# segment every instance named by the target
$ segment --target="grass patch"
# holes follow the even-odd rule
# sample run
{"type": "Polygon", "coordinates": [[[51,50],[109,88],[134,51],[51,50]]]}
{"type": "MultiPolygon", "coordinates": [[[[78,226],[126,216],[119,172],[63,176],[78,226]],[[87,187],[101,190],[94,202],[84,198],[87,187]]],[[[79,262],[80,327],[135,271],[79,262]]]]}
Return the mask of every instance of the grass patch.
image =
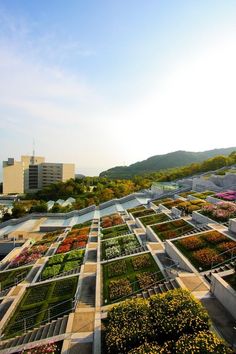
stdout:
{"type": "Polygon", "coordinates": [[[1,287],[0,289],[3,290],[10,287],[14,286],[16,281],[24,277],[26,277],[30,270],[31,270],[32,266],[27,266],[19,269],[15,269],[10,271],[1,272],[0,275],[0,281],[1,287]]]}
{"type": "Polygon", "coordinates": [[[113,227],[107,228],[102,230],[102,235],[103,233],[102,239],[107,239],[112,238],[123,235],[131,233],[127,225],[125,224],[123,224],[115,227],[113,227]]]}
{"type": "Polygon", "coordinates": [[[34,328],[44,321],[49,320],[48,316],[51,315],[50,319],[55,315],[54,319],[58,318],[63,311],[63,315],[71,311],[72,297],[73,299],[77,287],[78,277],[72,277],[64,280],[59,280],[45,284],[31,287],[27,289],[23,298],[17,308],[13,316],[10,320],[4,332],[6,338],[22,334],[25,325],[29,330],[34,328]],[[64,304],[51,308],[53,306],[61,303],[63,301],[67,301],[64,304]]]}

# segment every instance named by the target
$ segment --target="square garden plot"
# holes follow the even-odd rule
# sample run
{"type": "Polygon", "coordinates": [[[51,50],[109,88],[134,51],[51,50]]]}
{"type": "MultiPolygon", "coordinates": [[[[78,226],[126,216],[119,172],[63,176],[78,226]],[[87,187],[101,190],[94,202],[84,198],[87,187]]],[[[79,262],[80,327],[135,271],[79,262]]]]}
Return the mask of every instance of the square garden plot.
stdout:
{"type": "Polygon", "coordinates": [[[101,218],[101,226],[103,229],[105,228],[114,226],[119,225],[124,223],[123,219],[120,214],[116,213],[117,214],[114,214],[107,216],[101,218]]]}
{"type": "Polygon", "coordinates": [[[32,267],[30,266],[26,266],[28,267],[22,267],[17,269],[6,271],[0,272],[0,290],[3,290],[11,287],[14,286],[17,281],[25,278],[31,269],[32,267]]]}
{"type": "Polygon", "coordinates": [[[163,203],[173,201],[173,199],[171,198],[166,198],[162,199],[158,199],[153,201],[152,203],[157,206],[158,206],[163,203]]]}
{"type": "Polygon", "coordinates": [[[192,236],[182,238],[173,242],[174,244],[191,263],[198,269],[207,270],[211,269],[211,267],[224,262],[230,261],[231,255],[236,255],[236,242],[231,239],[223,234],[217,231],[211,231],[192,236]]]}
{"type": "Polygon", "coordinates": [[[49,320],[55,319],[70,312],[72,308],[72,303],[76,290],[78,281],[78,277],[71,277],[69,278],[35,286],[29,287],[24,296],[6,327],[4,331],[5,337],[6,338],[13,336],[19,335],[24,332],[24,329],[30,330],[49,320]]]}
{"type": "Polygon", "coordinates": [[[141,216],[140,220],[144,226],[146,226],[159,223],[166,221],[170,219],[166,214],[162,213],[160,213],[156,214],[142,217],[141,216]]]}
{"type": "Polygon", "coordinates": [[[74,250],[64,254],[57,254],[51,257],[50,258],[46,264],[41,274],[41,279],[44,280],[57,275],[71,270],[75,268],[80,266],[83,262],[85,251],[83,250],[74,250]]]}
{"type": "Polygon", "coordinates": [[[108,304],[117,301],[123,300],[134,292],[147,287],[151,287],[153,283],[157,282],[159,280],[163,279],[163,276],[159,268],[150,253],[146,253],[141,255],[128,257],[115,261],[107,263],[102,265],[103,269],[103,300],[104,304],[108,304]]]}
{"type": "Polygon", "coordinates": [[[181,203],[184,201],[181,199],[174,199],[176,200],[166,201],[167,202],[162,202],[162,205],[169,209],[173,208],[171,207],[176,207],[181,203]]]}
{"type": "Polygon", "coordinates": [[[160,224],[152,225],[151,228],[162,241],[164,241],[168,239],[171,239],[182,236],[185,233],[194,229],[194,227],[193,226],[182,219],[178,219],[173,221],[161,223],[160,224]]]}
{"type": "Polygon", "coordinates": [[[132,208],[126,210],[128,211],[126,212],[130,213],[138,211],[145,210],[146,208],[142,205],[132,208]]]}
{"type": "Polygon", "coordinates": [[[102,235],[103,233],[102,239],[106,239],[113,238],[118,236],[125,235],[131,233],[127,225],[128,224],[123,224],[118,226],[107,228],[102,230],[102,235]]]}
{"type": "Polygon", "coordinates": [[[133,217],[135,218],[139,218],[143,216],[152,215],[150,214],[155,214],[155,211],[152,209],[143,209],[145,210],[135,211],[137,212],[132,212],[133,217]]]}
{"type": "Polygon", "coordinates": [[[117,257],[118,257],[123,254],[124,255],[126,250],[127,251],[132,251],[141,246],[137,238],[134,234],[129,234],[131,235],[123,236],[119,237],[102,241],[101,244],[101,249],[102,259],[104,260],[111,259],[117,257]]]}
{"type": "Polygon", "coordinates": [[[191,214],[194,211],[200,210],[206,203],[204,200],[200,199],[193,199],[195,200],[184,201],[178,204],[177,207],[180,211],[181,210],[187,214],[191,214]]]}

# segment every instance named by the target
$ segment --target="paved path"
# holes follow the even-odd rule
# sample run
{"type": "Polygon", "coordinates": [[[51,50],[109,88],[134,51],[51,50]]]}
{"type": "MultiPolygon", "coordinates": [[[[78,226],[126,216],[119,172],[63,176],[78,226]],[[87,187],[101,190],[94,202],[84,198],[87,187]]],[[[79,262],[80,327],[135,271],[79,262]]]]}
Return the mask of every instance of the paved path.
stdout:
{"type": "Polygon", "coordinates": [[[230,345],[234,345],[235,351],[236,353],[236,331],[234,327],[236,328],[236,321],[231,315],[216,298],[212,297],[213,298],[205,298],[201,299],[202,304],[204,305],[207,310],[212,321],[214,327],[220,336],[224,338],[230,345]]]}

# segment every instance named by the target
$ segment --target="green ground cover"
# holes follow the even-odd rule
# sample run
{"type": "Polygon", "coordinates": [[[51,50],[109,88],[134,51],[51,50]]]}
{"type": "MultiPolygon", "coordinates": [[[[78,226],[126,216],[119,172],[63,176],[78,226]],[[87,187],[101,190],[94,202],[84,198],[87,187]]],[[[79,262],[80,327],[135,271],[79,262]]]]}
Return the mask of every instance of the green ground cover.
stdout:
{"type": "Polygon", "coordinates": [[[35,328],[42,323],[52,319],[55,319],[62,316],[71,311],[72,305],[72,301],[76,291],[78,279],[78,277],[71,277],[66,279],[49,282],[45,284],[29,287],[9,322],[4,330],[5,338],[7,338],[21,334],[24,330],[24,326],[26,326],[28,330],[35,328]]]}
{"type": "Polygon", "coordinates": [[[208,196],[211,196],[215,194],[215,192],[209,191],[205,191],[203,192],[198,192],[200,193],[196,192],[190,193],[191,195],[197,198],[205,200],[208,196]]]}
{"type": "Polygon", "coordinates": [[[159,223],[166,221],[170,219],[167,215],[163,213],[159,213],[159,214],[150,215],[146,216],[140,218],[140,220],[144,226],[146,226],[159,223]]]}
{"type": "Polygon", "coordinates": [[[158,199],[153,201],[152,203],[156,205],[157,206],[158,206],[164,202],[172,201],[174,199],[170,198],[164,198],[162,199],[158,199]]]}
{"type": "Polygon", "coordinates": [[[45,280],[46,279],[55,276],[59,274],[70,270],[81,265],[83,262],[84,255],[85,251],[83,250],[74,250],[64,254],[57,254],[51,257],[50,258],[46,264],[43,270],[41,275],[41,279],[45,280]]]}
{"type": "Polygon", "coordinates": [[[103,260],[114,258],[120,256],[120,255],[125,253],[125,251],[131,251],[141,246],[136,236],[132,234],[130,234],[130,235],[118,237],[114,239],[110,239],[102,241],[101,244],[102,259],[105,259],[103,260]]]}
{"type": "Polygon", "coordinates": [[[145,210],[145,207],[142,205],[140,205],[140,206],[128,209],[127,210],[128,213],[130,213],[138,211],[145,210]]]}
{"type": "Polygon", "coordinates": [[[33,266],[27,266],[25,267],[20,267],[22,268],[6,271],[0,272],[0,290],[3,290],[10,287],[15,285],[15,281],[16,283],[18,278],[19,279],[24,277],[28,274],[32,267],[33,266]]]}
{"type": "Polygon", "coordinates": [[[236,255],[236,242],[224,235],[215,230],[207,232],[192,236],[186,237],[182,239],[174,241],[174,244],[183,254],[197,269],[201,268],[203,270],[209,270],[212,266],[229,261],[231,257],[231,254],[236,255]],[[232,249],[235,247],[234,251],[232,249]]]}
{"type": "Polygon", "coordinates": [[[137,212],[132,212],[133,217],[135,218],[139,218],[143,216],[152,215],[150,214],[155,214],[155,211],[152,209],[143,209],[145,210],[135,211],[137,212]]]}
{"type": "Polygon", "coordinates": [[[128,234],[131,232],[126,224],[122,224],[114,227],[107,228],[102,230],[102,235],[103,233],[102,239],[107,239],[122,235],[128,234]]]}
{"type": "Polygon", "coordinates": [[[119,301],[120,298],[124,299],[124,298],[129,296],[133,292],[150,285],[159,280],[164,278],[159,268],[150,253],[146,253],[141,255],[128,257],[115,261],[103,264],[103,297],[104,305],[115,301],[119,301]]]}
{"type": "Polygon", "coordinates": [[[152,229],[161,240],[164,241],[168,239],[172,239],[181,236],[185,233],[194,229],[194,227],[193,226],[182,219],[171,221],[160,224],[152,225],[151,227],[152,229]]]}

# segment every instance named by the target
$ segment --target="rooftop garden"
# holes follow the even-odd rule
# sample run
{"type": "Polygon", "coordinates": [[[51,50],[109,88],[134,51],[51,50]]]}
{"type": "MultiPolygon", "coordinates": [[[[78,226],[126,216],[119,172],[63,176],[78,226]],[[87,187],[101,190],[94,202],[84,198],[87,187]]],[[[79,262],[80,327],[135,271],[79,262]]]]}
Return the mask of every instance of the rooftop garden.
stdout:
{"type": "Polygon", "coordinates": [[[160,224],[152,225],[151,228],[162,241],[164,241],[168,239],[171,239],[176,238],[181,236],[187,232],[193,230],[194,228],[193,226],[182,219],[166,222],[160,224]]]}
{"type": "Polygon", "coordinates": [[[209,196],[215,195],[213,194],[216,192],[210,191],[206,191],[202,192],[195,192],[191,193],[191,192],[188,193],[195,197],[199,199],[203,199],[204,200],[209,196]]]}
{"type": "Polygon", "coordinates": [[[162,205],[169,209],[173,208],[171,207],[176,207],[181,203],[184,201],[181,199],[177,199],[175,200],[167,201],[162,203],[162,205]]]}
{"type": "Polygon", "coordinates": [[[51,257],[50,257],[43,270],[41,274],[41,279],[44,280],[60,274],[61,273],[67,272],[71,270],[80,266],[83,262],[84,255],[85,251],[83,250],[73,250],[65,254],[57,254],[51,257]]]}
{"type": "Polygon", "coordinates": [[[147,300],[139,299],[127,300],[114,307],[108,312],[108,316],[105,324],[105,332],[104,339],[105,345],[104,354],[142,354],[146,353],[155,354],[195,354],[199,353],[204,354],[233,354],[233,351],[227,347],[223,341],[210,331],[210,320],[207,312],[199,301],[191,295],[188,291],[181,289],[176,289],[160,295],[156,295],[147,300]]]}
{"type": "Polygon", "coordinates": [[[41,324],[53,319],[56,319],[70,312],[72,308],[72,301],[77,287],[78,277],[71,277],[69,278],[34,286],[27,288],[24,296],[13,315],[6,327],[4,331],[5,338],[13,336],[20,335],[25,329],[29,330],[34,328],[41,324]]]}
{"type": "Polygon", "coordinates": [[[147,216],[141,217],[140,220],[144,226],[146,226],[163,222],[169,220],[169,216],[164,213],[157,213],[159,214],[155,214],[147,216]]]}
{"type": "Polygon", "coordinates": [[[106,228],[118,225],[125,223],[124,222],[121,216],[117,213],[115,214],[114,214],[107,216],[101,218],[101,226],[102,228],[106,228]]]}
{"type": "Polygon", "coordinates": [[[218,222],[226,222],[231,218],[235,218],[236,216],[236,206],[234,203],[228,202],[220,202],[216,204],[209,204],[205,205],[201,211],[201,215],[202,214],[218,222]]]}
{"type": "Polygon", "coordinates": [[[79,229],[75,229],[69,232],[67,236],[62,242],[58,248],[56,253],[58,254],[61,253],[65,253],[70,251],[74,249],[83,248],[85,248],[88,240],[88,235],[90,228],[88,227],[84,227],[86,228],[79,229]]]}
{"type": "Polygon", "coordinates": [[[25,266],[27,267],[22,267],[17,269],[6,271],[0,272],[0,291],[11,287],[15,285],[16,282],[21,279],[26,277],[32,267],[30,266],[25,266]]]}
{"type": "Polygon", "coordinates": [[[187,214],[191,214],[194,211],[200,210],[206,203],[204,200],[199,199],[195,199],[193,200],[183,201],[183,202],[178,204],[177,208],[187,214]]]}
{"type": "Polygon", "coordinates": [[[152,215],[150,214],[155,214],[155,211],[152,209],[144,209],[144,210],[133,212],[132,214],[134,218],[139,218],[143,216],[152,215]]]}
{"type": "Polygon", "coordinates": [[[212,266],[229,261],[232,255],[236,255],[236,242],[231,239],[223,234],[215,230],[207,232],[198,234],[193,236],[185,237],[179,240],[174,241],[174,245],[182,252],[197,269],[207,270],[211,268],[212,266]]]}
{"type": "Polygon", "coordinates": [[[230,190],[227,191],[215,194],[215,197],[226,201],[230,201],[235,202],[236,200],[236,191],[230,190]]]}
{"type": "Polygon", "coordinates": [[[163,203],[172,201],[174,199],[170,198],[162,198],[164,199],[159,199],[152,201],[153,204],[157,206],[158,206],[163,203]]]}
{"type": "Polygon", "coordinates": [[[103,264],[103,300],[105,304],[117,301],[124,300],[124,298],[130,296],[133,292],[143,288],[151,286],[154,283],[163,278],[163,276],[153,258],[150,253],[146,253],[141,255],[136,256],[128,257],[115,261],[103,264]]]}
{"type": "Polygon", "coordinates": [[[132,251],[139,247],[140,247],[140,243],[135,235],[131,234],[132,235],[123,236],[115,238],[102,241],[101,245],[102,253],[102,259],[106,259],[104,260],[111,259],[117,257],[118,257],[123,254],[125,254],[125,251],[132,251]]]}
{"type": "Polygon", "coordinates": [[[123,235],[131,233],[130,232],[130,231],[127,225],[128,224],[121,224],[123,225],[118,225],[118,226],[105,229],[102,230],[102,235],[103,233],[102,239],[107,239],[112,238],[123,235]]]}
{"type": "Polygon", "coordinates": [[[130,213],[138,211],[145,210],[145,207],[142,205],[140,205],[140,206],[128,209],[127,210],[128,213],[130,213]]]}
{"type": "Polygon", "coordinates": [[[33,263],[37,261],[40,258],[44,256],[48,249],[49,248],[48,245],[44,244],[45,245],[34,245],[30,247],[28,247],[22,250],[22,252],[12,260],[9,266],[9,268],[14,268],[33,263]]]}

